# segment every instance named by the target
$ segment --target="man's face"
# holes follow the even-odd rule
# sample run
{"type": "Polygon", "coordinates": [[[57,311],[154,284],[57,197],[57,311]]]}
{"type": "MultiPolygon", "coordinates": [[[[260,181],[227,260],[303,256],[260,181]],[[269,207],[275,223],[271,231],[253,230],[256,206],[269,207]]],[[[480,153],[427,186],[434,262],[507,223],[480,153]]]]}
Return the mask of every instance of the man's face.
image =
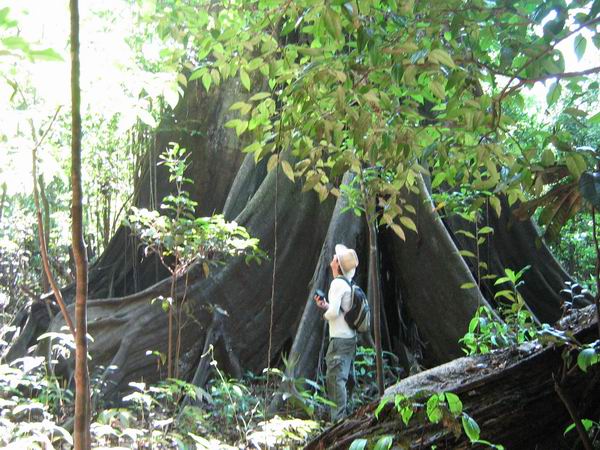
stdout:
{"type": "Polygon", "coordinates": [[[330,264],[330,267],[334,275],[338,274],[340,271],[340,270],[339,262],[336,255],[334,255],[330,264]]]}

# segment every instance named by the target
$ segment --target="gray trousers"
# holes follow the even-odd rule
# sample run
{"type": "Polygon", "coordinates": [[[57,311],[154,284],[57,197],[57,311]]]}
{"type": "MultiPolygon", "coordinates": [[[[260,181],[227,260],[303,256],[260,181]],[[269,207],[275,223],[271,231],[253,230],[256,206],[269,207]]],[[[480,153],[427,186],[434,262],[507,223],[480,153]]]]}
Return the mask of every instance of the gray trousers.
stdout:
{"type": "Polygon", "coordinates": [[[333,422],[341,418],[346,414],[347,395],[346,385],[351,371],[356,349],[356,337],[352,338],[331,338],[329,344],[325,360],[327,365],[326,378],[328,399],[335,403],[331,408],[331,421],[333,422]]]}

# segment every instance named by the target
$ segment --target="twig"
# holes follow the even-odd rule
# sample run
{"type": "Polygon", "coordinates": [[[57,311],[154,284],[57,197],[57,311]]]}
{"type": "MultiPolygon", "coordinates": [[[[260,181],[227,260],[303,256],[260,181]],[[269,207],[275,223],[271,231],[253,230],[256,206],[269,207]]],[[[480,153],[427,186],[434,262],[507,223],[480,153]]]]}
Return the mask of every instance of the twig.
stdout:
{"type": "Polygon", "coordinates": [[[65,304],[59,287],[52,273],[49,262],[47,251],[47,243],[45,237],[44,229],[39,201],[39,196],[37,184],[37,150],[41,145],[52,127],[62,106],[59,106],[56,111],[49,125],[32,150],[32,170],[34,190],[34,200],[38,226],[38,236],[40,243],[40,252],[45,272],[55,297],[57,303],[68,327],[75,339],[75,331],[73,323],[65,304]]]}
{"type": "Polygon", "coordinates": [[[571,401],[562,389],[559,383],[554,378],[554,387],[556,392],[561,400],[565,406],[574,423],[578,433],[582,441],[583,445],[586,450],[593,450],[593,447],[588,435],[583,426],[575,408],[571,401]]]}

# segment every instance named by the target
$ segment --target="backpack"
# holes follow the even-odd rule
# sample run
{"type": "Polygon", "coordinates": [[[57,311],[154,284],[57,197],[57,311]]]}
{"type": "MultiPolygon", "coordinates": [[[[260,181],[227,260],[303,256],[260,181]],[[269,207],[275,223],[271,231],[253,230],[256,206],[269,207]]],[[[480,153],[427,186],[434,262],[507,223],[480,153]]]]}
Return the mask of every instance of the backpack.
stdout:
{"type": "Polygon", "coordinates": [[[369,331],[370,327],[370,309],[367,297],[363,290],[357,285],[349,281],[344,277],[337,277],[341,278],[348,283],[351,288],[351,306],[346,312],[340,306],[340,308],[344,313],[344,317],[348,325],[353,329],[361,333],[369,331]]]}

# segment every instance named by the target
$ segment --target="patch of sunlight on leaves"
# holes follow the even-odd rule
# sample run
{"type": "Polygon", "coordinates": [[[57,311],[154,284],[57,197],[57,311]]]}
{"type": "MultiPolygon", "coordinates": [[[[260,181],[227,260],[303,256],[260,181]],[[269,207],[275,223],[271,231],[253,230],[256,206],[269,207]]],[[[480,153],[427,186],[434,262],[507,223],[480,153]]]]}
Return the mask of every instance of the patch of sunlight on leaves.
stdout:
{"type": "Polygon", "coordinates": [[[269,448],[279,444],[294,442],[295,443],[303,443],[311,433],[320,429],[320,424],[313,420],[306,420],[295,418],[282,418],[277,416],[267,421],[258,423],[258,429],[248,434],[248,441],[260,448],[269,448]]]}

